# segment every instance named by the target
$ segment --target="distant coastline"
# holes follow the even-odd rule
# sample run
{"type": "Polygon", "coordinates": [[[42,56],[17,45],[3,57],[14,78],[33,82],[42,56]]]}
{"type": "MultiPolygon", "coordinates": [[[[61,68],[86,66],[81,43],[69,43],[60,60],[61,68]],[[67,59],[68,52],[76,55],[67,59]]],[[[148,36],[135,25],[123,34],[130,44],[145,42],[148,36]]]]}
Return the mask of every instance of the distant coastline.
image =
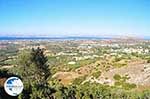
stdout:
{"type": "MultiPolygon", "coordinates": [[[[23,37],[19,36],[21,37],[17,36],[16,37],[14,36],[0,36],[0,41],[5,40],[105,40],[118,39],[119,38],[120,39],[124,39],[129,37],[121,38],[123,37],[91,37],[93,36],[89,37],[84,36],[86,37],[82,36],[84,37],[73,36],[75,37],[70,36],[72,37],[67,36],[69,37],[39,37],[41,36],[37,37],[32,37],[34,36],[30,37],[23,37]]],[[[150,40],[150,37],[143,37],[145,38],[141,38],[144,40],[150,40]]],[[[129,38],[132,39],[138,39],[140,38],[136,38],[132,37],[134,38],[129,38]]]]}
{"type": "Polygon", "coordinates": [[[109,39],[113,39],[110,37],[12,37],[2,36],[4,37],[0,37],[0,40],[96,40],[109,39]]]}

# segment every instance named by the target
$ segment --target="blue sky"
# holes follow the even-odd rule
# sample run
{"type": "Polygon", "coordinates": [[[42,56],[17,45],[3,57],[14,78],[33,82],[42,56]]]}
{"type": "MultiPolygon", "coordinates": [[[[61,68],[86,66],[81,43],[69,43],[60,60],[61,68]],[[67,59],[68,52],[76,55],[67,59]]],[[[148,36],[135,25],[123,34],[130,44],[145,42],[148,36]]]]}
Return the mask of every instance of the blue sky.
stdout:
{"type": "Polygon", "coordinates": [[[150,0],[0,0],[0,32],[1,36],[9,35],[16,36],[16,35],[21,36],[29,36],[33,35],[38,36],[113,36],[117,35],[134,36],[150,36],[150,0]]]}

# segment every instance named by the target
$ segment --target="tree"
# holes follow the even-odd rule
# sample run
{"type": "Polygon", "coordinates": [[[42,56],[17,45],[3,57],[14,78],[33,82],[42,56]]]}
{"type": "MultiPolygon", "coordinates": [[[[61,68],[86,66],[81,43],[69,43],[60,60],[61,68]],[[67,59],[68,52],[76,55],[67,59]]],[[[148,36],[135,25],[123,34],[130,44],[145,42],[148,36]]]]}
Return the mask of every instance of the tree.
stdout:
{"type": "Polygon", "coordinates": [[[51,73],[50,72],[49,65],[47,63],[48,59],[47,58],[44,54],[44,50],[39,48],[30,50],[26,51],[23,51],[19,56],[18,63],[18,67],[16,71],[16,73],[22,77],[24,85],[24,91],[22,95],[20,95],[20,98],[25,99],[25,98],[38,99],[51,99],[52,96],[51,95],[54,91],[55,90],[51,88],[48,83],[48,78],[49,78],[51,73]]]}
{"type": "Polygon", "coordinates": [[[41,84],[42,83],[46,83],[48,79],[49,75],[50,77],[50,72],[49,65],[47,63],[48,59],[47,58],[44,54],[44,50],[39,48],[39,47],[36,49],[32,49],[31,54],[32,58],[31,56],[31,60],[35,65],[37,70],[36,73],[36,77],[38,77],[37,80],[38,78],[38,83],[41,84]]]}

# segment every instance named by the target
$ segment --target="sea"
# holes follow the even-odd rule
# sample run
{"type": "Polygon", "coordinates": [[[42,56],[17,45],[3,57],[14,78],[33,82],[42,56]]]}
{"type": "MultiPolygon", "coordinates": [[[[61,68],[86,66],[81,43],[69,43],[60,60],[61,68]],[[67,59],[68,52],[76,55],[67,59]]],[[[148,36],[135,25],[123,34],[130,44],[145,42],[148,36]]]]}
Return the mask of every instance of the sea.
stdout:
{"type": "Polygon", "coordinates": [[[113,39],[109,37],[10,37],[4,36],[6,37],[0,37],[1,42],[3,40],[98,40],[109,39],[113,39]]]}

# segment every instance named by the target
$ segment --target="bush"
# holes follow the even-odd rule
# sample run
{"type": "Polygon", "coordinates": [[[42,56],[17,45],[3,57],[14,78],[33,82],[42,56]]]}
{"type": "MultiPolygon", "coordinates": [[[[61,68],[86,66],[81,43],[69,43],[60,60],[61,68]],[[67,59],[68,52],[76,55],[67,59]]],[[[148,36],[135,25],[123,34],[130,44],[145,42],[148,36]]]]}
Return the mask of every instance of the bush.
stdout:
{"type": "Polygon", "coordinates": [[[120,80],[121,78],[122,77],[118,74],[115,74],[113,78],[116,80],[120,80]]]}
{"type": "Polygon", "coordinates": [[[124,83],[123,82],[122,86],[124,89],[129,90],[135,88],[136,88],[136,84],[124,83]]]}
{"type": "Polygon", "coordinates": [[[97,72],[92,73],[92,77],[93,75],[96,79],[97,78],[101,75],[101,72],[99,71],[95,71],[97,72]]]}

